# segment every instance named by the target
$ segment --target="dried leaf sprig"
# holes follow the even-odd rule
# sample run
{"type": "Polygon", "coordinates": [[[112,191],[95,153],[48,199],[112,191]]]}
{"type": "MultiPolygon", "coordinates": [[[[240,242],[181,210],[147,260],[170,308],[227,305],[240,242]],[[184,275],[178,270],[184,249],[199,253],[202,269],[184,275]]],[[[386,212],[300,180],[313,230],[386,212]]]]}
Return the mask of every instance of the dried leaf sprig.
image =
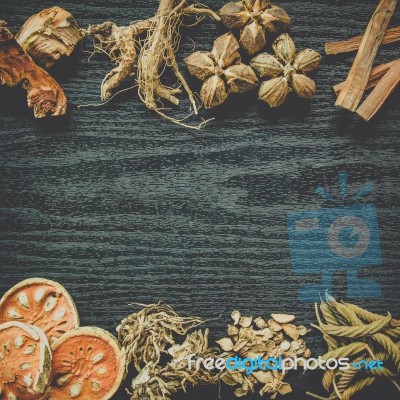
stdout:
{"type": "Polygon", "coordinates": [[[185,391],[188,385],[210,384],[217,382],[217,376],[204,368],[189,369],[188,356],[192,354],[199,358],[217,358],[217,353],[215,349],[209,347],[208,336],[210,331],[192,330],[201,325],[205,321],[196,317],[183,317],[179,315],[169,306],[161,302],[156,304],[147,305],[137,304],[143,308],[124,319],[117,329],[119,340],[126,350],[127,358],[127,364],[133,362],[138,374],[132,381],[131,400],[169,400],[171,395],[181,389],[185,391]]]}
{"type": "MultiPolygon", "coordinates": [[[[243,359],[260,357],[265,360],[272,357],[294,358],[296,356],[306,358],[311,357],[311,351],[307,348],[306,343],[301,337],[309,333],[305,326],[297,326],[293,324],[295,319],[294,315],[278,314],[272,314],[272,318],[266,322],[263,318],[255,318],[244,316],[237,310],[232,313],[233,324],[229,325],[227,331],[228,337],[222,339],[217,342],[225,353],[221,356],[227,358],[238,356],[243,359]]],[[[284,382],[285,374],[278,370],[272,371],[257,370],[248,375],[246,371],[234,370],[227,370],[222,373],[221,378],[226,384],[233,386],[239,386],[235,391],[236,397],[241,397],[259,390],[260,395],[269,394],[272,400],[279,394],[283,395],[291,392],[292,388],[288,383],[284,382]]]]}
{"type": "MultiPolygon", "coordinates": [[[[363,389],[372,385],[376,379],[388,379],[400,391],[397,381],[400,370],[400,322],[392,318],[390,313],[386,316],[376,314],[350,303],[340,303],[327,294],[326,300],[319,305],[315,304],[318,325],[312,325],[321,331],[328,347],[328,352],[321,358],[326,360],[330,358],[349,358],[352,366],[347,370],[327,370],[323,377],[323,386],[331,394],[327,400],[349,400],[363,389]],[[377,360],[384,362],[384,367],[380,369],[361,369],[353,365],[362,360],[368,361],[377,360]]],[[[309,393],[311,397],[322,398],[309,393]]]]}
{"type": "Polygon", "coordinates": [[[285,32],[291,23],[291,20],[285,10],[270,3],[270,0],[242,0],[244,1],[232,2],[227,3],[219,12],[222,22],[230,29],[241,29],[240,36],[240,44],[251,56],[260,51],[266,44],[266,31],[274,33],[280,33],[285,32]]]}
{"type": "Polygon", "coordinates": [[[204,81],[200,94],[200,96],[205,108],[209,109],[220,105],[227,99],[229,94],[234,93],[243,93],[251,90],[258,85],[258,79],[255,73],[251,67],[242,63],[239,51],[240,46],[236,39],[231,32],[221,36],[215,40],[213,48],[211,52],[198,51],[192,54],[184,60],[190,73],[197,78],[204,81]]]}
{"type": "Polygon", "coordinates": [[[288,34],[282,34],[277,38],[273,44],[274,56],[267,53],[262,53],[253,58],[250,65],[259,73],[260,77],[270,78],[269,80],[262,82],[259,93],[259,99],[266,102],[271,107],[277,107],[284,103],[291,89],[301,98],[310,98],[316,93],[316,85],[314,81],[306,75],[308,73],[316,69],[320,65],[321,55],[312,49],[306,49],[296,53],[296,49],[295,44],[288,34]]]}

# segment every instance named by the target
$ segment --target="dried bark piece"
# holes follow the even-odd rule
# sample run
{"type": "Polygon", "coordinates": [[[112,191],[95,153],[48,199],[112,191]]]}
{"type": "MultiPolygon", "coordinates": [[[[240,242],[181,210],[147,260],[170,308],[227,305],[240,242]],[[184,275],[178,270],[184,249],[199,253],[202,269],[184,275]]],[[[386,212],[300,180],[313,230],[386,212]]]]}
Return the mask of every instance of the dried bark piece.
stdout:
{"type": "Polygon", "coordinates": [[[244,93],[253,89],[258,85],[258,79],[255,73],[251,67],[244,64],[238,64],[227,68],[224,72],[224,75],[231,93],[244,93]]]}
{"type": "Polygon", "coordinates": [[[361,106],[358,108],[357,113],[364,121],[370,121],[380,109],[387,99],[393,92],[400,82],[400,60],[397,60],[379,82],[361,106]]]}
{"type": "MultiPolygon", "coordinates": [[[[380,65],[372,69],[370,74],[368,83],[365,90],[375,87],[383,76],[384,76],[391,67],[397,60],[396,60],[380,65]]],[[[344,86],[346,82],[344,81],[332,87],[336,95],[338,95],[344,86]]]]}
{"type": "Polygon", "coordinates": [[[355,112],[361,100],[368,82],[371,70],[379,48],[381,44],[386,31],[397,4],[397,0],[381,0],[369,23],[364,35],[357,54],[344,86],[337,99],[335,105],[342,108],[355,112]]]}
{"type": "MultiPolygon", "coordinates": [[[[326,54],[331,55],[341,54],[358,50],[364,36],[357,36],[345,41],[329,42],[325,44],[325,48],[326,54]]],[[[400,26],[394,28],[388,29],[385,34],[382,41],[382,45],[388,44],[400,41],[400,26]]]]}
{"type": "Polygon", "coordinates": [[[59,7],[52,7],[30,17],[21,28],[15,38],[24,50],[40,65],[47,69],[52,67],[61,57],[70,55],[73,51],[76,45],[83,37],[78,25],[73,16],[67,11],[59,7]]]}
{"type": "Polygon", "coordinates": [[[27,95],[28,107],[33,108],[35,118],[43,118],[47,116],[57,116],[65,114],[67,109],[67,100],[62,89],[56,81],[46,72],[41,68],[35,64],[31,57],[27,54],[17,42],[7,27],[5,21],[0,21],[0,83],[10,86],[15,86],[21,83],[23,87],[27,90],[27,95]]]}

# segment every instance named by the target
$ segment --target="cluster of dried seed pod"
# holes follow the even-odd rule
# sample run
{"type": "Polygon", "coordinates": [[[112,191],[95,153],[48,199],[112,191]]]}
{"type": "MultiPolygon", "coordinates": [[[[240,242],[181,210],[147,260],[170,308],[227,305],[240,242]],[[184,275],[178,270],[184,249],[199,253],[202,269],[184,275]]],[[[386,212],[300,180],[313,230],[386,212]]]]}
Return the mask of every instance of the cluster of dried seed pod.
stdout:
{"type": "MultiPolygon", "coordinates": [[[[311,351],[307,348],[306,343],[301,337],[308,333],[308,328],[294,325],[295,315],[272,314],[270,320],[266,321],[262,318],[255,318],[241,315],[240,311],[235,311],[231,314],[234,324],[228,325],[228,337],[222,339],[217,342],[225,353],[221,356],[227,358],[238,356],[243,359],[248,358],[254,359],[260,357],[264,360],[271,358],[293,358],[297,356],[307,359],[311,356],[311,351]]],[[[283,395],[292,392],[292,387],[284,381],[285,373],[279,370],[269,371],[257,370],[249,374],[243,370],[227,370],[223,372],[221,379],[227,384],[233,386],[239,386],[235,391],[236,397],[241,397],[259,390],[260,395],[268,394],[272,400],[279,394],[283,395]]]]}
{"type": "MultiPolygon", "coordinates": [[[[386,379],[394,384],[400,392],[400,388],[396,380],[400,371],[400,321],[393,319],[389,313],[385,316],[372,313],[354,304],[337,302],[333,297],[327,294],[326,301],[315,305],[317,318],[319,325],[312,325],[321,332],[328,346],[328,352],[321,358],[326,360],[330,358],[340,358],[345,357],[351,359],[351,367],[347,370],[327,370],[323,377],[323,386],[330,393],[329,400],[349,400],[356,394],[365,388],[371,385],[378,379],[386,379]],[[383,368],[359,368],[358,363],[361,361],[368,362],[373,361],[383,361],[383,368]]],[[[322,398],[308,392],[311,397],[322,398]]]]}
{"type": "Polygon", "coordinates": [[[243,93],[251,90],[256,87],[258,83],[258,79],[255,73],[251,67],[242,63],[239,51],[240,46],[238,42],[231,32],[221,36],[215,40],[213,48],[211,52],[198,51],[192,54],[184,60],[190,73],[197,78],[204,81],[200,94],[201,99],[204,105],[207,109],[220,105],[227,99],[229,94],[234,93],[243,93]]]}
{"type": "Polygon", "coordinates": [[[230,29],[241,29],[240,36],[240,43],[242,47],[248,54],[253,55],[260,51],[266,44],[266,31],[274,33],[281,33],[287,30],[292,21],[287,13],[281,8],[271,4],[269,0],[244,0],[236,2],[228,2],[219,12],[222,22],[230,29]]]}
{"type": "Polygon", "coordinates": [[[192,330],[204,322],[198,317],[181,317],[169,306],[161,302],[157,304],[143,305],[141,310],[132,314],[123,320],[118,328],[118,338],[126,349],[127,363],[133,362],[138,374],[132,381],[131,400],[168,400],[172,394],[181,389],[185,390],[188,384],[194,385],[217,383],[217,377],[207,370],[203,368],[189,370],[188,356],[193,354],[198,358],[216,358],[216,353],[208,344],[208,330],[192,330]],[[170,356],[161,358],[163,354],[170,356]],[[178,339],[183,337],[183,341],[178,339]]]}
{"type": "Polygon", "coordinates": [[[273,44],[274,56],[265,52],[258,55],[251,60],[251,66],[257,71],[261,78],[270,78],[262,83],[259,92],[259,99],[266,102],[271,107],[277,107],[284,103],[291,89],[301,98],[310,98],[315,94],[316,88],[315,82],[305,74],[316,69],[319,65],[322,56],[317,52],[310,49],[306,49],[296,53],[296,47],[291,37],[287,34],[282,34],[277,38],[273,44]]]}

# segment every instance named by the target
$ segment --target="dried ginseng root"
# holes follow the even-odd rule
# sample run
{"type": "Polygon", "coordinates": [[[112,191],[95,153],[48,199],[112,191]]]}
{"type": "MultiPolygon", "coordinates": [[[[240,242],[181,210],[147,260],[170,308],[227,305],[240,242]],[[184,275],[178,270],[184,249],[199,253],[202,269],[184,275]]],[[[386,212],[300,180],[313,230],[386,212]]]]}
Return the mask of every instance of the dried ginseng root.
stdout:
{"type": "MultiPolygon", "coordinates": [[[[353,304],[336,302],[334,298],[326,294],[326,300],[315,306],[318,324],[313,326],[321,332],[328,348],[328,352],[322,356],[322,360],[345,358],[350,358],[350,368],[346,370],[327,370],[324,374],[322,383],[324,387],[330,394],[329,399],[334,400],[338,399],[349,400],[364,389],[370,386],[378,379],[386,379],[400,391],[400,387],[398,383],[398,375],[400,371],[400,321],[393,319],[390,313],[386,316],[375,314],[353,304]],[[383,367],[374,369],[366,367],[365,362],[369,363],[370,361],[383,362],[383,367]],[[357,365],[362,361],[361,368],[357,365]]],[[[311,397],[321,399],[321,397],[308,392],[311,397]]]]}
{"type": "Polygon", "coordinates": [[[258,83],[258,79],[255,73],[251,67],[242,63],[239,51],[240,46],[236,39],[231,32],[221,36],[215,40],[213,48],[211,52],[203,52],[199,51],[194,53],[185,59],[186,64],[190,73],[197,78],[204,81],[200,94],[201,99],[206,109],[213,108],[220,105],[227,99],[229,94],[234,93],[243,93],[251,90],[256,87],[258,83]]]}
{"type": "Polygon", "coordinates": [[[180,40],[179,30],[186,15],[208,15],[219,21],[220,17],[210,9],[204,8],[197,8],[194,2],[174,0],[160,0],[158,10],[155,16],[147,20],[136,22],[125,28],[119,28],[110,22],[89,28],[85,33],[94,35],[97,43],[95,50],[104,50],[116,64],[115,68],[106,76],[102,84],[102,99],[110,99],[111,91],[117,88],[126,77],[135,74],[138,86],[139,97],[146,106],[168,120],[186,127],[199,129],[204,125],[192,126],[166,114],[163,101],[167,101],[177,106],[180,102],[177,95],[182,92],[181,87],[185,91],[191,106],[191,113],[198,115],[198,107],[195,96],[180,71],[176,58],[176,53],[178,49],[180,40]],[[176,78],[176,85],[169,87],[162,82],[162,77],[168,68],[176,78]],[[141,40],[140,35],[146,33],[146,37],[141,40]]]}
{"type": "Polygon", "coordinates": [[[266,31],[274,33],[280,33],[285,32],[291,23],[291,20],[287,13],[281,8],[271,4],[269,0],[244,0],[236,2],[228,2],[219,12],[222,22],[230,29],[241,29],[240,36],[240,44],[250,55],[254,55],[260,51],[266,44],[266,31]]]}
{"type": "Polygon", "coordinates": [[[27,91],[28,107],[33,108],[35,118],[43,118],[47,116],[57,116],[65,114],[67,109],[67,100],[63,91],[59,85],[50,75],[37,65],[18,43],[7,27],[5,21],[0,21],[0,84],[12,87],[21,84],[27,91]]]}
{"type": "MultiPolygon", "coordinates": [[[[272,314],[271,319],[266,321],[262,318],[255,318],[241,315],[240,311],[233,311],[232,315],[233,323],[227,327],[228,337],[222,339],[217,342],[225,353],[220,356],[226,359],[237,356],[243,359],[249,358],[254,359],[258,357],[264,360],[271,358],[288,358],[301,357],[307,359],[311,356],[311,351],[307,348],[306,343],[301,337],[308,333],[308,328],[294,325],[295,316],[283,314],[272,314]]],[[[250,373],[245,370],[231,370],[227,369],[221,376],[222,381],[231,386],[240,386],[234,391],[237,397],[245,396],[258,390],[261,396],[268,394],[272,400],[279,394],[283,395],[292,392],[290,384],[284,382],[286,374],[278,370],[256,370],[250,373]]]]}
{"type": "Polygon", "coordinates": [[[41,66],[47,69],[52,67],[61,57],[68,56],[72,53],[77,44],[82,38],[82,34],[74,18],[70,13],[63,9],[58,7],[53,7],[44,10],[28,19],[22,27],[16,36],[16,40],[21,46],[33,59],[37,63],[41,66]]]}
{"type": "Polygon", "coordinates": [[[51,344],[57,341],[66,332],[79,326],[79,317],[74,303],[71,297],[65,288],[56,282],[45,279],[33,278],[21,282],[9,290],[0,300],[0,323],[11,321],[17,321],[35,325],[43,330],[51,344]]]}
{"type": "Polygon", "coordinates": [[[208,330],[193,330],[204,322],[198,317],[181,317],[170,307],[163,303],[149,305],[143,305],[141,310],[124,319],[118,328],[119,340],[126,350],[128,364],[132,362],[139,374],[132,381],[131,399],[154,400],[169,400],[171,395],[181,389],[185,390],[188,384],[195,386],[201,384],[217,383],[217,378],[204,368],[190,370],[188,364],[188,356],[193,354],[198,358],[216,358],[216,353],[208,344],[208,330]]]}
{"type": "Polygon", "coordinates": [[[306,49],[296,53],[296,48],[294,42],[288,34],[282,34],[277,38],[273,44],[274,56],[267,53],[262,53],[253,58],[250,65],[257,71],[261,78],[270,78],[269,80],[262,82],[259,93],[259,99],[266,102],[272,108],[282,105],[285,101],[291,89],[301,98],[310,98],[316,93],[316,86],[315,81],[307,76],[306,74],[314,70],[319,66],[321,59],[321,55],[317,52],[311,49],[306,49]]]}
{"type": "Polygon", "coordinates": [[[39,398],[43,393],[48,383],[51,372],[51,351],[45,334],[38,328],[33,326],[29,326],[20,322],[9,322],[0,325],[0,398],[10,400],[34,400],[39,398]]]}
{"type": "Polygon", "coordinates": [[[62,336],[52,347],[53,355],[52,366],[51,387],[46,393],[46,400],[67,400],[73,398],[85,400],[108,400],[113,396],[120,386],[125,373],[125,351],[121,350],[115,337],[103,329],[92,327],[85,327],[72,330],[62,336]]]}

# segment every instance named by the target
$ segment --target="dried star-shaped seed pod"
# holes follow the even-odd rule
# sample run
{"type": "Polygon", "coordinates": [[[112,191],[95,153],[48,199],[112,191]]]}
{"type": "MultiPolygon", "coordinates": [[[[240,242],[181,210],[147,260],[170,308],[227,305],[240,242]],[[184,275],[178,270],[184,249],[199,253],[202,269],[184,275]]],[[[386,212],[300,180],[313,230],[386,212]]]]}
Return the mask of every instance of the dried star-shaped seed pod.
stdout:
{"type": "Polygon", "coordinates": [[[310,49],[305,49],[296,54],[296,48],[294,42],[288,34],[282,34],[277,38],[273,44],[273,48],[275,56],[265,53],[260,54],[253,58],[250,65],[259,73],[260,77],[266,77],[272,79],[262,82],[259,93],[259,99],[266,102],[272,107],[277,107],[284,103],[288,94],[292,89],[300,98],[310,98],[316,93],[316,85],[314,81],[304,74],[312,71],[318,67],[321,59],[320,54],[315,51],[310,49]]]}
{"type": "Polygon", "coordinates": [[[204,106],[208,109],[221,105],[228,97],[230,93],[243,93],[252,90],[258,83],[258,79],[253,69],[249,66],[241,63],[239,49],[239,44],[233,34],[228,33],[216,39],[213,48],[211,52],[203,52],[199,51],[194,53],[184,60],[190,73],[197,78],[204,81],[200,94],[204,106]]]}
{"type": "Polygon", "coordinates": [[[240,38],[240,44],[251,56],[260,51],[266,44],[266,31],[274,33],[284,32],[291,23],[291,19],[283,9],[272,4],[266,0],[243,0],[236,2],[230,2],[223,6],[219,12],[222,22],[230,29],[241,29],[240,38]]]}

